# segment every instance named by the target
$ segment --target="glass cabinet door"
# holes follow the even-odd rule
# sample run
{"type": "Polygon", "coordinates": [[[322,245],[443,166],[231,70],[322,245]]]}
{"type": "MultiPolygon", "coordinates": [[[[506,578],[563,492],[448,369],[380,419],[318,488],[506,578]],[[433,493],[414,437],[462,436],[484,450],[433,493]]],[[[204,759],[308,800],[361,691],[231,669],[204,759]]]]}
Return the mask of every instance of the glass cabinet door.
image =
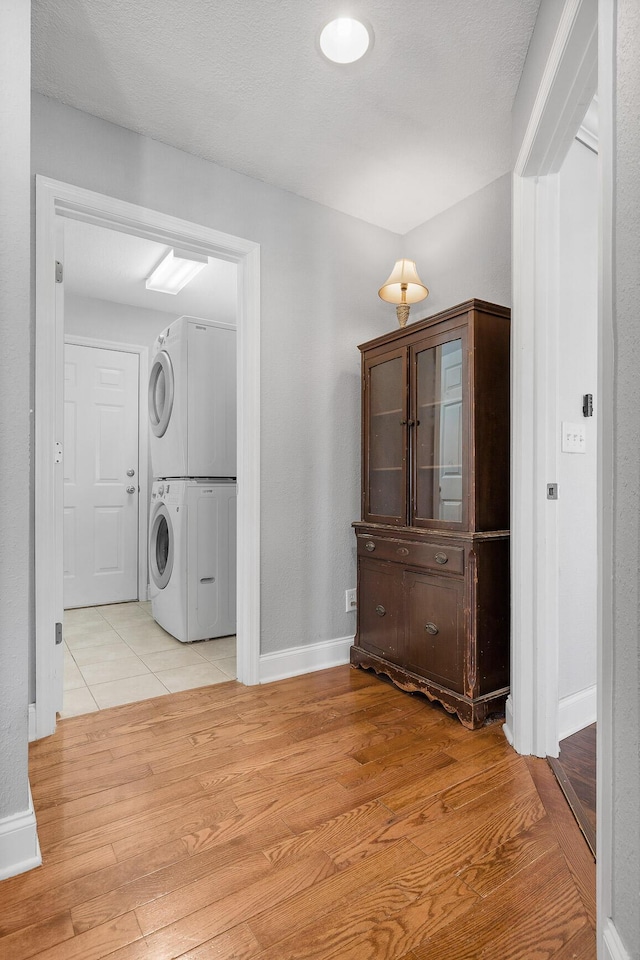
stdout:
{"type": "Polygon", "coordinates": [[[368,361],[365,370],[365,393],[364,406],[365,412],[364,487],[365,493],[364,518],[374,522],[401,524],[406,523],[407,462],[406,439],[407,421],[406,350],[402,349],[368,361]]]}
{"type": "Polygon", "coordinates": [[[414,434],[413,520],[416,525],[457,526],[465,521],[465,486],[464,453],[466,445],[463,440],[466,421],[465,399],[463,386],[465,371],[463,338],[461,337],[429,346],[416,346],[412,352],[414,408],[415,423],[414,434]]]}

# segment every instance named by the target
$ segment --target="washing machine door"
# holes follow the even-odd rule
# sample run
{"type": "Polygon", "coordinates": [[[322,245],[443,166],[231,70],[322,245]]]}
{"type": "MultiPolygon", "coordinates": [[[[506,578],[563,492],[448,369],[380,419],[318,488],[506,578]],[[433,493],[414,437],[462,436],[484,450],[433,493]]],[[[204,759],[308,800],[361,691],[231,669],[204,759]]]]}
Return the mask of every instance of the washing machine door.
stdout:
{"type": "Polygon", "coordinates": [[[154,583],[158,589],[164,589],[168,583],[173,569],[175,536],[169,510],[165,504],[161,502],[153,516],[150,533],[149,558],[150,573],[154,583]]]}
{"type": "Polygon", "coordinates": [[[162,437],[166,431],[171,417],[174,399],[175,385],[173,367],[170,356],[166,351],[162,350],[154,356],[149,378],[148,401],[149,417],[152,430],[156,437],[162,437]]]}

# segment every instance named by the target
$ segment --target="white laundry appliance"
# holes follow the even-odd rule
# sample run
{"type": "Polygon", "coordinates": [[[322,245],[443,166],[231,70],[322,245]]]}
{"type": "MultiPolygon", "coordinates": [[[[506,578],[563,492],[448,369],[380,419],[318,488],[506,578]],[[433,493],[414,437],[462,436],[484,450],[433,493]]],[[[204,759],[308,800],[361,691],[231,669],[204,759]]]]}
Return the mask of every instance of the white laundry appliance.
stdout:
{"type": "Polygon", "coordinates": [[[228,324],[185,316],[177,319],[158,336],[154,342],[148,390],[150,428],[150,449],[153,477],[236,477],[236,328],[228,324]]]}
{"type": "Polygon", "coordinates": [[[200,479],[155,480],[152,486],[149,541],[150,591],[153,617],[165,630],[183,643],[235,634],[236,625],[236,481],[222,482],[218,479],[200,479]]]}

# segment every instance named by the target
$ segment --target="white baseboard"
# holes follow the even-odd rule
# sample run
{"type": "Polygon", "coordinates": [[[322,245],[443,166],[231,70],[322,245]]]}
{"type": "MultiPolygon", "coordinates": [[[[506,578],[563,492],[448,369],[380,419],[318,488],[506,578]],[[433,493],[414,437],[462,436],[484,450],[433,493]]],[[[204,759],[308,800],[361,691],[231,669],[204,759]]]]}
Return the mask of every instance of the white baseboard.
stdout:
{"type": "Polygon", "coordinates": [[[507,698],[505,705],[505,722],[503,726],[503,732],[510,745],[514,746],[513,727],[513,704],[510,694],[507,698]]]}
{"type": "Polygon", "coordinates": [[[560,741],[595,722],[597,715],[597,689],[594,685],[574,694],[560,699],[558,711],[558,737],[560,741]]]}
{"type": "Polygon", "coordinates": [[[260,683],[265,683],[320,670],[348,663],[350,648],[353,643],[354,637],[348,636],[307,646],[296,647],[270,654],[260,655],[259,670],[260,683]]]}
{"type": "Polygon", "coordinates": [[[28,709],[28,737],[30,743],[36,739],[36,703],[30,703],[28,709]]]}
{"type": "Polygon", "coordinates": [[[35,814],[30,789],[29,791],[29,808],[0,820],[0,881],[27,871],[41,865],[42,859],[37,834],[35,814]]]}
{"type": "Polygon", "coordinates": [[[615,927],[611,918],[606,918],[602,924],[603,928],[602,943],[603,949],[602,956],[602,960],[631,960],[631,956],[627,951],[615,927]]]}

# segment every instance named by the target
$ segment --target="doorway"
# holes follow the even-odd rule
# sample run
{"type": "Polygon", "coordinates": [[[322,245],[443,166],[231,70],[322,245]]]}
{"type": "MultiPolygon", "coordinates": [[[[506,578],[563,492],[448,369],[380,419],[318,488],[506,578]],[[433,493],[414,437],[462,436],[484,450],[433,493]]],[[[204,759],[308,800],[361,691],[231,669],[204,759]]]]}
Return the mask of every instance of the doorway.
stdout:
{"type": "Polygon", "coordinates": [[[77,220],[173,246],[235,263],[238,269],[238,549],[237,578],[242,587],[237,610],[238,678],[243,683],[258,683],[259,635],[259,246],[254,243],[131,204],[37,176],[36,231],[36,502],[35,506],[36,576],[35,720],[33,734],[36,738],[50,734],[55,728],[55,714],[60,702],[62,669],[61,645],[51,639],[57,637],[56,622],[62,623],[62,498],[60,437],[61,433],[63,341],[64,333],[60,284],[56,284],[57,237],[63,220],[77,220]]]}

